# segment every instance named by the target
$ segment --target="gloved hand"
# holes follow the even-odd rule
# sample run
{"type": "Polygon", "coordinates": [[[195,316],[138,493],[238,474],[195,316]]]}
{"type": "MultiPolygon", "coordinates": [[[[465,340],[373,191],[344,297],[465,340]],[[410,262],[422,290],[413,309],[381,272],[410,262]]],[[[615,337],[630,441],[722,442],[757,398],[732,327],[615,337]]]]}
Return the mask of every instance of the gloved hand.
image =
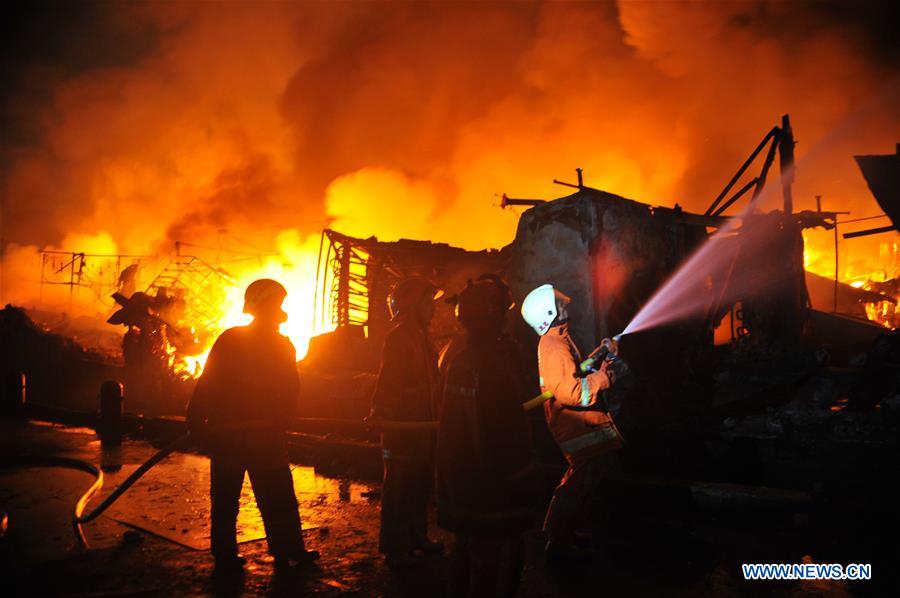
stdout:
{"type": "Polygon", "coordinates": [[[614,386],[616,377],[615,368],[610,367],[614,361],[614,357],[608,357],[602,361],[600,365],[599,371],[605,374],[609,382],[610,387],[614,386]]]}
{"type": "Polygon", "coordinates": [[[615,356],[618,352],[618,342],[613,338],[605,338],[601,341],[601,345],[606,346],[608,350],[610,355],[615,356]]]}
{"type": "Polygon", "coordinates": [[[630,368],[624,360],[620,358],[616,358],[608,362],[606,371],[612,385],[617,381],[621,384],[625,383],[626,387],[631,387],[631,381],[625,379],[630,377],[630,368]]]}

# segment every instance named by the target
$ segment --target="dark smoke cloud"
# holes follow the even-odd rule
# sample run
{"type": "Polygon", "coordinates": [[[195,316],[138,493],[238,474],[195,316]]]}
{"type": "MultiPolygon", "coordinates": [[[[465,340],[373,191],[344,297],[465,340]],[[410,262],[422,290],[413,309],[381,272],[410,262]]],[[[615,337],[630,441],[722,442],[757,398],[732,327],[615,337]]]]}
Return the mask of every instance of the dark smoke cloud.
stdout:
{"type": "Polygon", "coordinates": [[[512,240],[516,218],[493,207],[493,194],[552,197],[566,192],[549,181],[584,166],[589,184],[644,201],[703,210],[756,142],[786,111],[791,113],[800,143],[797,155],[814,154],[798,171],[797,202],[802,209],[820,192],[833,207],[851,206],[857,216],[876,212],[850,155],[891,151],[897,135],[897,44],[887,2],[737,2],[509,3],[28,3],[4,5],[2,82],[7,91],[0,106],[0,190],[3,244],[58,245],[71,235],[108,233],[121,251],[162,251],[176,240],[202,242],[222,230],[314,230],[328,220],[348,234],[429,237],[470,247],[499,246],[512,240]],[[851,113],[871,104],[857,124],[835,138],[851,113]]]}
{"type": "MultiPolygon", "coordinates": [[[[460,130],[521,86],[522,57],[530,47],[539,24],[540,6],[534,3],[378,4],[360,6],[332,31],[332,37],[309,51],[315,57],[296,71],[285,92],[281,107],[296,136],[297,159],[302,165],[312,155],[319,157],[305,169],[310,180],[322,188],[337,176],[368,166],[388,166],[413,175],[425,176],[450,159],[456,147],[460,130]]],[[[302,39],[311,36],[318,44],[319,19],[330,15],[304,20],[298,32],[302,39]]]]}

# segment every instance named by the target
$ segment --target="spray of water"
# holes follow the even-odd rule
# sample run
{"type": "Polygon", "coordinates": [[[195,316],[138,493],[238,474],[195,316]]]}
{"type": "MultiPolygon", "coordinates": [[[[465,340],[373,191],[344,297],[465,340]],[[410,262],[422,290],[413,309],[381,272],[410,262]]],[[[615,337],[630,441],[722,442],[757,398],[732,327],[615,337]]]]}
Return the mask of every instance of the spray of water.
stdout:
{"type": "MultiPolygon", "coordinates": [[[[784,220],[781,213],[751,215],[745,212],[739,218],[735,218],[705,242],[652,297],[629,324],[623,334],[631,333],[690,318],[705,316],[712,310],[720,312],[739,301],[755,299],[769,295],[776,289],[788,289],[792,279],[791,265],[784,261],[795,258],[802,249],[795,244],[801,242],[798,235],[783,232],[784,220]]],[[[799,262],[792,267],[803,267],[799,262]]]]}
{"type": "MultiPolygon", "coordinates": [[[[786,243],[790,243],[790,237],[781,233],[775,219],[747,218],[781,186],[771,180],[759,196],[749,203],[743,211],[715,233],[665,282],[639,311],[621,334],[628,334],[706,314],[712,305],[710,299],[720,306],[728,306],[739,300],[758,297],[783,283],[784,269],[781,261],[788,259],[786,243]]],[[[817,158],[827,148],[840,142],[869,114],[894,96],[899,77],[894,77],[866,102],[856,107],[825,135],[816,141],[795,164],[814,171],[817,158]]],[[[781,173],[793,179],[793,172],[781,173]]]]}
{"type": "Polygon", "coordinates": [[[621,334],[633,333],[688,318],[709,308],[710,273],[714,271],[724,273],[733,267],[735,255],[734,249],[727,241],[734,238],[736,225],[730,222],[727,226],[705,242],[657,291],[639,311],[621,334]]]}

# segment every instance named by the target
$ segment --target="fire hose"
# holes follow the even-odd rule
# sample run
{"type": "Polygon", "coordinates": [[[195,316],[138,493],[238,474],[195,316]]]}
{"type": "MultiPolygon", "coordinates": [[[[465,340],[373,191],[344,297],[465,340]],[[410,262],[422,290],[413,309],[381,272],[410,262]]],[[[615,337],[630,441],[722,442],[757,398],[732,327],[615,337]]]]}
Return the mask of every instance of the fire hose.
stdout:
{"type": "Polygon", "coordinates": [[[610,339],[606,339],[583,360],[578,366],[578,371],[580,375],[586,375],[596,370],[598,364],[607,359],[613,360],[617,358],[618,343],[621,338],[622,332],[610,339]]]}
{"type": "Polygon", "coordinates": [[[106,510],[140,478],[150,469],[173,452],[189,445],[190,435],[186,434],[159,451],[139,467],[121,483],[98,505],[87,513],[84,513],[88,503],[103,487],[104,475],[101,469],[91,463],[78,459],[58,456],[26,457],[5,460],[4,465],[14,465],[20,467],[61,467],[85,472],[95,477],[93,484],[83,493],[76,503],[73,514],[72,523],[77,540],[82,548],[88,548],[82,525],[95,519],[106,510]]]}
{"type": "MultiPolygon", "coordinates": [[[[72,519],[73,529],[80,546],[85,549],[89,546],[81,525],[91,522],[105,511],[135,483],[154,466],[174,452],[189,446],[192,439],[189,432],[161,449],[134,471],[122,482],[99,504],[88,512],[84,512],[89,502],[103,487],[104,478],[102,470],[89,462],[67,457],[30,457],[14,459],[17,466],[65,467],[85,472],[95,476],[95,481],[80,497],[75,506],[72,519]]],[[[324,422],[344,422],[351,421],[363,423],[370,427],[393,430],[424,430],[437,429],[439,421],[415,421],[385,420],[366,422],[359,420],[340,420],[325,418],[306,418],[324,422]]],[[[545,392],[523,403],[523,410],[528,411],[541,405],[554,396],[549,392],[545,392]]],[[[244,430],[254,425],[245,423],[237,426],[224,426],[229,428],[236,427],[244,430]]],[[[2,513],[2,527],[5,532],[7,521],[6,514],[2,513]]],[[[255,426],[264,425],[271,425],[271,422],[254,422],[255,426]]]]}

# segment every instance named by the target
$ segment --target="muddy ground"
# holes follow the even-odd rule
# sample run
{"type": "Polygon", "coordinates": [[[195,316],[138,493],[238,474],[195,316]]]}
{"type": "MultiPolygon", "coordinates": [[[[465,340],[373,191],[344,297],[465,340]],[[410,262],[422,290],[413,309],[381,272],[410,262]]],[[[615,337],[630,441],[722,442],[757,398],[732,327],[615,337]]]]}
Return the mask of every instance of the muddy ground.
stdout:
{"type": "MultiPolygon", "coordinates": [[[[178,452],[155,468],[99,519],[85,526],[89,549],[81,550],[69,523],[74,503],[92,481],[84,472],[57,468],[23,466],[25,460],[48,455],[70,456],[103,465],[106,475],[105,487],[93,505],[157,449],[143,440],[127,440],[120,449],[103,450],[93,430],[37,422],[0,425],[0,448],[4,461],[0,473],[0,504],[9,517],[8,531],[0,541],[4,596],[87,596],[276,595],[445,596],[449,569],[446,558],[434,557],[418,571],[399,573],[386,568],[377,551],[379,484],[323,475],[301,462],[292,467],[308,546],[323,554],[317,569],[275,575],[249,485],[245,485],[239,521],[241,551],[248,561],[244,577],[220,578],[213,573],[213,560],[208,551],[208,461],[201,455],[178,452]]],[[[666,595],[737,596],[766,594],[779,596],[824,595],[843,596],[889,594],[891,580],[875,569],[872,582],[746,582],[741,578],[740,562],[827,562],[827,550],[811,548],[800,529],[746,529],[705,524],[652,524],[599,541],[604,531],[595,529],[595,559],[589,566],[576,570],[547,569],[541,552],[542,539],[536,530],[527,536],[526,568],[520,590],[521,596],[666,595]]],[[[435,528],[434,535],[451,546],[453,537],[435,528]]]]}

